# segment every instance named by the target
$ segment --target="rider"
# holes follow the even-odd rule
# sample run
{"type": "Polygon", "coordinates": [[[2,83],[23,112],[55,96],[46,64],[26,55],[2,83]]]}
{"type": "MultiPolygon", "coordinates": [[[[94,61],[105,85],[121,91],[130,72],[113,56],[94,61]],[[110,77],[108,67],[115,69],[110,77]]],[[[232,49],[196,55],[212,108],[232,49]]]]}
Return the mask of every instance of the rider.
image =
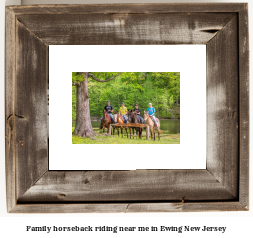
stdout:
{"type": "Polygon", "coordinates": [[[156,112],[154,107],[152,107],[152,103],[149,103],[149,108],[147,108],[147,113],[148,111],[149,115],[154,122],[157,129],[159,130],[159,127],[158,127],[156,119],[154,113],[156,112]]]}
{"type": "Polygon", "coordinates": [[[140,111],[141,112],[139,108],[138,109],[138,104],[135,104],[135,106],[134,110],[138,116],[141,122],[141,124],[144,124],[144,120],[143,119],[140,115],[140,111]]]}
{"type": "MultiPolygon", "coordinates": [[[[109,115],[113,124],[115,123],[114,120],[113,115],[111,113],[113,112],[113,108],[110,104],[110,101],[108,100],[105,107],[104,108],[104,109],[109,115]]],[[[100,128],[101,130],[102,128],[102,120],[103,116],[101,119],[100,128]]]]}
{"type": "Polygon", "coordinates": [[[127,123],[127,116],[126,118],[127,108],[125,106],[124,102],[122,102],[122,104],[119,110],[120,114],[123,116],[124,122],[125,123],[127,123]]]}

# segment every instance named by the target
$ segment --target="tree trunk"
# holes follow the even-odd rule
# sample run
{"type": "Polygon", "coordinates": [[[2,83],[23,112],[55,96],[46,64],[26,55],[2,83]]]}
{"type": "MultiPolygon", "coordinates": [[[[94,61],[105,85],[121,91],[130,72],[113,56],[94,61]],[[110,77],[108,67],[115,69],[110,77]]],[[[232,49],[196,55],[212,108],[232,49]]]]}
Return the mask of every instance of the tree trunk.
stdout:
{"type": "Polygon", "coordinates": [[[86,72],[82,74],[84,74],[84,81],[80,83],[80,85],[75,86],[77,87],[76,94],[77,92],[76,98],[77,102],[76,103],[76,122],[75,129],[73,133],[75,135],[82,137],[91,137],[95,135],[95,133],[92,127],[91,123],[90,112],[89,103],[88,82],[88,73],[86,72]]]}

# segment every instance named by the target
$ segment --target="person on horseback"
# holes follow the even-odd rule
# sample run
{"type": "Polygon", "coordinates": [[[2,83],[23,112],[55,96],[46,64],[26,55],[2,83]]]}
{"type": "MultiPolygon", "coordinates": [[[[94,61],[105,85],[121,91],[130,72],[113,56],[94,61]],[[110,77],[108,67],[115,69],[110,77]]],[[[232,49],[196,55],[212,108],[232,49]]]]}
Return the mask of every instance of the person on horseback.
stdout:
{"type": "Polygon", "coordinates": [[[156,112],[154,107],[152,107],[152,103],[149,103],[149,108],[148,106],[147,111],[150,117],[154,122],[157,129],[158,131],[159,129],[159,128],[157,124],[156,118],[154,113],[156,112]]]}
{"type": "MultiPolygon", "coordinates": [[[[111,119],[113,125],[115,123],[114,120],[112,113],[113,112],[113,108],[110,104],[110,102],[108,99],[106,106],[105,105],[104,109],[109,115],[111,119]]],[[[102,121],[103,117],[101,118],[100,129],[102,129],[102,121]]]]}
{"type": "Polygon", "coordinates": [[[124,102],[122,102],[122,104],[119,110],[119,111],[123,118],[124,119],[124,123],[127,123],[127,116],[126,118],[127,108],[125,106],[124,102]]]}
{"type": "Polygon", "coordinates": [[[141,112],[139,108],[138,109],[138,104],[135,104],[134,113],[135,111],[140,120],[141,124],[144,124],[144,120],[143,119],[140,115],[140,111],[141,112]]]}

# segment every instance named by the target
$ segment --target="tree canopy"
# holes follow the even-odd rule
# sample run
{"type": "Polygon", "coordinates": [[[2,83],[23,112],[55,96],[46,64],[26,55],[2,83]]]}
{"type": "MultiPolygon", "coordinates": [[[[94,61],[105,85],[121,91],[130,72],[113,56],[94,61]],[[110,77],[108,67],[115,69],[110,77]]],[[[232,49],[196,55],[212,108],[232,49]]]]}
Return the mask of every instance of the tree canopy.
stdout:
{"type": "MultiPolygon", "coordinates": [[[[147,109],[149,101],[155,107],[157,117],[167,117],[174,118],[175,111],[174,110],[180,103],[180,72],[90,72],[89,75],[88,81],[90,112],[91,116],[101,116],[102,112],[107,100],[110,100],[111,104],[114,108],[115,111],[118,111],[123,101],[128,110],[134,108],[134,104],[138,103],[139,107],[142,112],[147,109]]],[[[72,86],[72,119],[75,120],[76,116],[76,87],[72,86]]],[[[72,85],[75,85],[84,80],[83,76],[73,71],[72,76],[72,85]]]]}

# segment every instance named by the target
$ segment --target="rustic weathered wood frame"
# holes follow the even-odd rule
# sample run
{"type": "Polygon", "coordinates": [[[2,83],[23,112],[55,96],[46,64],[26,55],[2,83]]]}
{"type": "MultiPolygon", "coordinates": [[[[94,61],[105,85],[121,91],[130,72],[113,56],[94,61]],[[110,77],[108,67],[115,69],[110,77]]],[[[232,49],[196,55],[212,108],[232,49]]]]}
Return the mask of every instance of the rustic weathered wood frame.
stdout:
{"type": "MultiPolygon", "coordinates": [[[[248,210],[249,198],[249,168],[249,54],[248,31],[248,14],[247,3],[202,3],[200,4],[167,4],[67,5],[15,6],[6,7],[6,120],[6,169],[7,191],[7,211],[14,213],[79,212],[149,212],[186,211],[209,211],[248,210]],[[195,44],[206,44],[207,48],[207,165],[206,170],[148,170],[126,171],[48,171],[47,101],[49,45],[53,44],[195,44]]],[[[190,155],[190,160],[195,155],[190,155]]]]}

